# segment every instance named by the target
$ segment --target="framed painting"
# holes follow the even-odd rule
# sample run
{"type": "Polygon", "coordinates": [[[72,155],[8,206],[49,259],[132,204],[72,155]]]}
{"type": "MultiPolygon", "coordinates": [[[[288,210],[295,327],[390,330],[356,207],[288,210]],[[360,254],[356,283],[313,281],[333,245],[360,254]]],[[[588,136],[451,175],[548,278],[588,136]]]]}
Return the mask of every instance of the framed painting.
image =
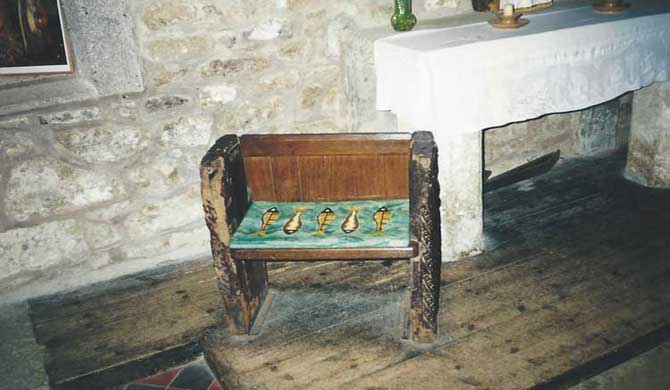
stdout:
{"type": "Polygon", "coordinates": [[[0,76],[70,73],[74,70],[73,62],[63,25],[63,21],[60,4],[60,0],[0,0],[0,76]]]}

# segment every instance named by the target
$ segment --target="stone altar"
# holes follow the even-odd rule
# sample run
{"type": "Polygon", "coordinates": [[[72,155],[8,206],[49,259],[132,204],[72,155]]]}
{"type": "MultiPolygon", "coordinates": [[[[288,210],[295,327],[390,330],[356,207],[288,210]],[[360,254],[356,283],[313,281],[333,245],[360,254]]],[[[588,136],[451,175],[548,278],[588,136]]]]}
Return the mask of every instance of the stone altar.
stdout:
{"type": "Polygon", "coordinates": [[[434,29],[396,35],[375,41],[375,58],[377,74],[377,109],[391,111],[397,115],[400,129],[432,129],[442,152],[440,166],[443,205],[448,204],[450,210],[443,209],[443,261],[456,260],[465,255],[479,252],[483,248],[481,187],[482,163],[482,129],[535,118],[549,113],[568,112],[592,106],[659,81],[667,81],[670,69],[670,5],[655,1],[638,1],[631,10],[617,15],[605,15],[594,12],[590,6],[553,10],[530,16],[531,24],[526,28],[511,32],[494,30],[482,23],[443,29],[434,29]]]}

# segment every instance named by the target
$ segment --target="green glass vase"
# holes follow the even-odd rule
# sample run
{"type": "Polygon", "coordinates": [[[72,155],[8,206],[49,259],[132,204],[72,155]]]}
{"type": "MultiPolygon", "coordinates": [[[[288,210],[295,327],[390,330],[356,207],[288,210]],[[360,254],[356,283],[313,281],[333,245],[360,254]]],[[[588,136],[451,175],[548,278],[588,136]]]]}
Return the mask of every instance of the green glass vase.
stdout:
{"type": "Polygon", "coordinates": [[[412,12],[412,0],[394,0],[394,13],[391,19],[391,24],[396,31],[410,31],[416,24],[417,20],[416,16],[412,12]]]}

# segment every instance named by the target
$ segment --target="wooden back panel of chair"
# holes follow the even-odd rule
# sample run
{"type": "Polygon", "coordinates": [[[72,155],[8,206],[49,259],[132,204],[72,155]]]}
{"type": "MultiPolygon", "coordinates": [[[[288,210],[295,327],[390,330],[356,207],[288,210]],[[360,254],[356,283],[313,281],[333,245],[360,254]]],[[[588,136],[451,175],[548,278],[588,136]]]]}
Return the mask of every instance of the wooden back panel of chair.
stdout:
{"type": "Polygon", "coordinates": [[[240,140],[247,181],[253,200],[262,201],[332,201],[407,198],[409,193],[409,164],[411,144],[411,135],[402,133],[382,134],[329,134],[251,135],[242,136],[240,140]]]}

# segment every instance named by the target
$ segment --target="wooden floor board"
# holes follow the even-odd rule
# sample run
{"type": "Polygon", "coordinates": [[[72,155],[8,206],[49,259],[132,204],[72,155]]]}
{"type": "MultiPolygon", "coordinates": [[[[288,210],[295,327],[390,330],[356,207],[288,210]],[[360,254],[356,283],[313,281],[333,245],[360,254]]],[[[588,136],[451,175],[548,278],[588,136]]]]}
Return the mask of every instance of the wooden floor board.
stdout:
{"type": "Polygon", "coordinates": [[[218,323],[223,315],[222,304],[218,294],[212,267],[208,261],[161,269],[129,277],[66,294],[35,299],[30,302],[32,323],[37,341],[46,348],[45,365],[52,388],[76,388],[89,389],[92,381],[102,388],[122,384],[153,373],[160,368],[147,360],[144,370],[133,362],[145,360],[148,356],[155,355],[165,364],[174,364],[179,362],[165,356],[164,351],[175,349],[176,360],[191,359],[185,351],[199,351],[181,346],[197,343],[205,329],[218,323]],[[105,376],[105,380],[82,380],[79,386],[77,380],[112,367],[116,367],[113,377],[105,376]],[[128,371],[118,368],[128,364],[128,371]]]}

